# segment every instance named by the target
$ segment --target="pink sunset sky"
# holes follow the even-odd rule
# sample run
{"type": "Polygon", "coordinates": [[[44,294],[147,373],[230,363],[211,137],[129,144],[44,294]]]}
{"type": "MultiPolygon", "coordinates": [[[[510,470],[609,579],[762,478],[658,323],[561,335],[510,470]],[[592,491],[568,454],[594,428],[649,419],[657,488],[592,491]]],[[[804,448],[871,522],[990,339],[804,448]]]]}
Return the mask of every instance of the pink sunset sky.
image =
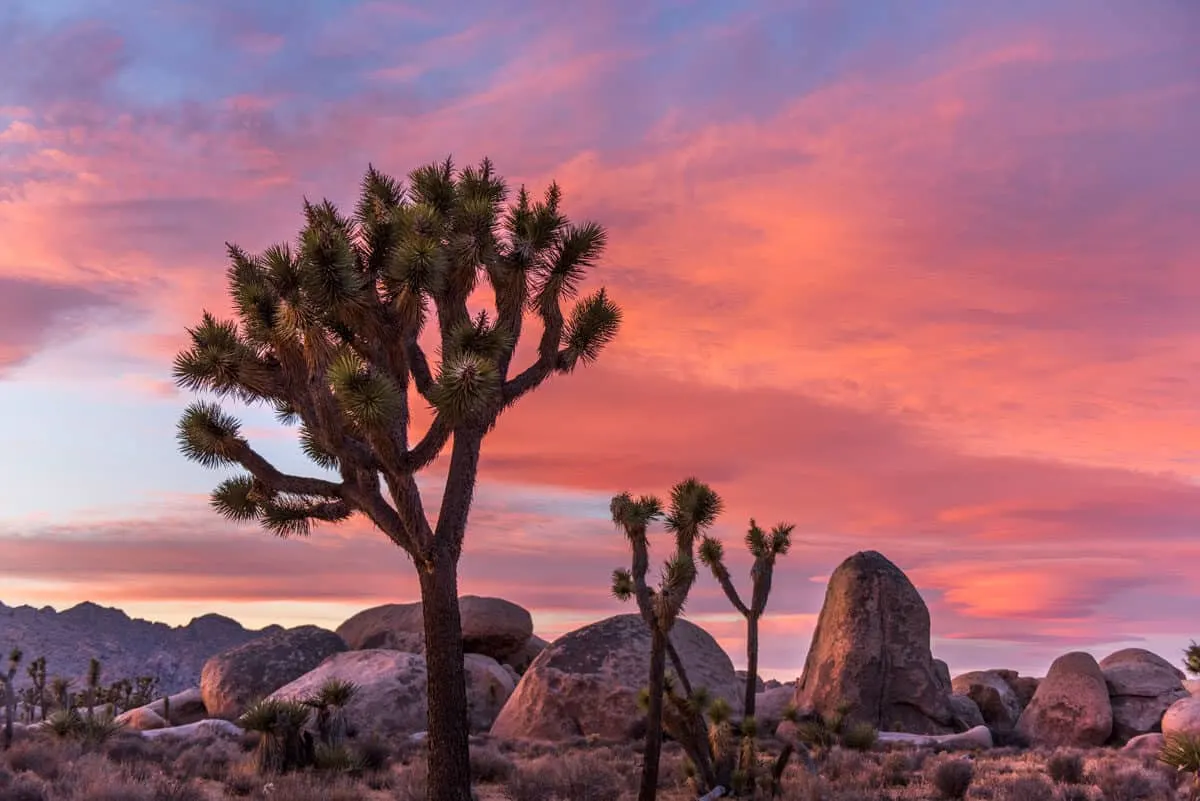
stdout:
{"type": "MultiPolygon", "coordinates": [[[[0,10],[0,601],[66,607],[87,599],[174,624],[214,610],[249,624],[336,624],[365,606],[417,598],[415,576],[404,555],[364,524],[319,528],[310,540],[284,540],[221,520],[206,503],[220,477],[177,454],[174,423],[189,399],[170,383],[170,361],[203,308],[224,311],[224,241],[255,250],[296,236],[303,196],[350,204],[368,162],[397,175],[451,153],[463,164],[489,155],[512,185],[561,182],[569,215],[607,224],[612,245],[595,277],[626,310],[625,328],[597,366],[552,382],[507,414],[487,441],[462,569],[464,592],[505,597],[529,607],[543,637],[626,609],[608,595],[610,571],[629,559],[606,510],[615,492],[658,493],[694,473],[728,501],[717,531],[736,555],[747,521],[796,523],[796,546],[779,567],[764,629],[763,672],[785,679],[799,675],[830,570],[858,549],[878,549],[905,570],[931,607],[934,653],[958,671],[1002,666],[1040,675],[1060,652],[1146,646],[1173,660],[1200,631],[1200,56],[1200,6],[1175,0],[1117,4],[1078,0],[907,0],[512,2],[315,2],[14,0],[0,10]]],[[[688,609],[743,664],[741,622],[706,575],[688,609]]],[[[240,411],[254,443],[294,473],[305,469],[293,434],[262,409],[240,411]]],[[[743,588],[748,560],[732,565],[743,588]]],[[[438,493],[436,468],[423,489],[438,493]]]]}

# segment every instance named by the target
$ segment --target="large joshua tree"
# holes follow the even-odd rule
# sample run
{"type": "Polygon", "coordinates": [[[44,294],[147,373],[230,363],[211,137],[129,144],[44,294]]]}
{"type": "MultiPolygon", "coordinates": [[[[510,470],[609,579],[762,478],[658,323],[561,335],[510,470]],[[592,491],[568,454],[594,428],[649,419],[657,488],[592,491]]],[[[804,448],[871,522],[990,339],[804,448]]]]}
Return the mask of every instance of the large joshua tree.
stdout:
{"type": "Polygon", "coordinates": [[[456,171],[449,160],[412,171],[406,186],[373,168],[367,169],[354,215],[346,216],[328,201],[304,204],[305,222],[295,249],[283,243],[254,256],[230,244],[228,281],[237,320],[220,320],[206,311],[199,325],[189,330],[192,345],[176,358],[174,373],[180,387],[273,406],[282,422],[299,425],[299,439],[308,457],[334,477],[288,475],[264,458],[243,435],[238,421],[213,402],[195,402],[186,409],[178,428],[182,453],[205,466],[242,468],[213,491],[212,506],[231,521],[255,521],[278,536],[307,535],[315,523],[335,523],[361,513],[413,560],[421,592],[428,665],[429,797],[433,801],[469,801],[468,715],[456,575],[483,441],[503,411],[553,376],[592,362],[617,333],[621,312],[602,289],[571,302],[605,248],[606,230],[596,223],[572,224],[561,210],[561,189],[553,183],[538,201],[522,187],[510,204],[507,186],[488,161],[456,171]],[[431,465],[450,442],[444,494],[435,518],[427,517],[414,475],[431,465]],[[536,356],[524,369],[514,369],[514,353],[528,315],[541,323],[536,356]],[[432,407],[432,423],[418,438],[412,424],[412,401],[432,407]],[[427,321],[441,359],[432,363],[422,343],[427,321]],[[481,287],[488,289],[494,310],[471,313],[481,287]]]}
{"type": "Polygon", "coordinates": [[[768,533],[761,529],[752,518],[744,541],[754,560],[751,569],[752,590],[750,604],[743,602],[724,563],[724,547],[720,540],[706,536],[698,549],[701,560],[710,570],[730,602],[747,621],[747,682],[744,701],[744,717],[754,717],[757,679],[759,621],[765,610],[772,584],[774,567],[778,556],[786,555],[791,545],[791,534],[795,525],[783,523],[777,525],[768,533]]]}
{"type": "Polygon", "coordinates": [[[610,506],[613,522],[625,534],[632,552],[631,569],[618,569],[613,572],[613,593],[620,600],[634,599],[651,633],[651,658],[648,685],[647,727],[643,761],[643,772],[638,801],[653,801],[656,795],[661,751],[663,720],[663,700],[666,687],[666,660],[670,650],[680,678],[686,682],[686,676],[670,643],[669,635],[684,606],[687,596],[697,577],[695,562],[695,542],[712,525],[722,508],[722,499],[710,488],[692,477],[674,485],[671,494],[671,503],[665,518],[666,528],[675,535],[675,552],[663,568],[661,585],[652,589],[645,578],[649,568],[648,529],[650,523],[663,516],[662,502],[654,496],[645,496],[635,499],[627,492],[614,497],[610,506]]]}

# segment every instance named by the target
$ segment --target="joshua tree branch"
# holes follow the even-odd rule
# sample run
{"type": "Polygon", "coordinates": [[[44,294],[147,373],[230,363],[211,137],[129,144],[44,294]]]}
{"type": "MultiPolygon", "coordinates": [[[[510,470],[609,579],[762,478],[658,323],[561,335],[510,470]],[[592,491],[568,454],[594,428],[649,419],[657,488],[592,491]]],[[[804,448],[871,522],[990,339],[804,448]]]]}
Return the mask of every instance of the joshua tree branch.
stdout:
{"type": "Polygon", "coordinates": [[[321,479],[298,476],[282,473],[252,448],[246,440],[239,438],[234,441],[231,456],[256,478],[273,491],[311,497],[319,497],[331,500],[345,500],[345,485],[321,479]]]}
{"type": "Polygon", "coordinates": [[[406,352],[408,357],[409,368],[419,392],[425,400],[432,402],[433,389],[435,384],[431,368],[427,358],[417,339],[417,335],[414,333],[407,336],[405,343],[406,352]]]}
{"type": "Polygon", "coordinates": [[[729,572],[721,563],[713,566],[712,572],[718,583],[726,596],[730,602],[740,614],[748,618],[752,611],[743,603],[735,587],[732,582],[729,572]]]}

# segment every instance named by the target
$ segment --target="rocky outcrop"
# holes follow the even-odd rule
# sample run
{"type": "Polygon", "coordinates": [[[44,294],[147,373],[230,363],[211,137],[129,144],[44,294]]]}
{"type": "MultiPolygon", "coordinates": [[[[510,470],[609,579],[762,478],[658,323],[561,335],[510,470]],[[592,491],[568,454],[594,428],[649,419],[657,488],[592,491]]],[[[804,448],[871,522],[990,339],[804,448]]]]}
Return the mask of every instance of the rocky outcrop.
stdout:
{"type": "Polygon", "coordinates": [[[850,556],[832,573],[795,699],[796,708],[830,717],[842,704],[849,704],[848,720],[868,723],[882,729],[928,734],[951,733],[954,729],[954,714],[930,650],[930,616],[924,601],[903,572],[878,552],[866,551],[850,556]]]}
{"type": "Polygon", "coordinates": [[[938,680],[939,684],[945,692],[950,693],[952,690],[952,680],[948,664],[944,660],[938,659],[933,660],[934,673],[938,680]]]}
{"type": "Polygon", "coordinates": [[[148,706],[143,706],[128,711],[118,716],[116,721],[132,731],[143,731],[167,728],[169,724],[163,717],[148,706]]]}
{"type": "Polygon", "coordinates": [[[197,722],[208,717],[207,709],[204,705],[200,688],[194,687],[169,696],[166,703],[160,698],[147,705],[127,711],[117,716],[116,720],[136,729],[144,729],[183,725],[197,722]],[[162,722],[162,726],[153,725],[156,719],[162,722]],[[168,722],[163,716],[168,713],[171,718],[168,722]]]}
{"type": "Polygon", "coordinates": [[[1162,733],[1167,736],[1174,735],[1187,735],[1200,737],[1200,696],[1190,696],[1175,702],[1164,714],[1161,723],[1162,733]]]}
{"type": "Polygon", "coordinates": [[[985,719],[976,703],[970,698],[964,695],[951,694],[949,698],[950,705],[954,713],[957,729],[967,730],[986,725],[985,719]]]}
{"type": "Polygon", "coordinates": [[[220,719],[208,719],[194,723],[180,726],[140,731],[141,736],[145,739],[154,740],[176,738],[182,739],[205,738],[218,736],[231,737],[238,737],[245,733],[243,729],[228,721],[220,719]]]}
{"type": "Polygon", "coordinates": [[[952,690],[955,695],[968,698],[976,704],[985,724],[1000,730],[1010,730],[1014,728],[1022,710],[1021,704],[1011,685],[1007,682],[996,671],[973,671],[956,676],[952,681],[952,690]]]}
{"type": "Polygon", "coordinates": [[[992,748],[994,743],[991,732],[986,726],[979,725],[964,732],[941,735],[922,735],[904,732],[880,731],[878,737],[878,743],[885,745],[901,745],[919,747],[933,747],[950,750],[971,750],[992,748]]]}
{"type": "Polygon", "coordinates": [[[532,635],[524,647],[517,653],[502,662],[513,669],[518,676],[522,675],[537,657],[549,644],[546,640],[536,635],[532,635]]]}
{"type": "MultiPolygon", "coordinates": [[[[148,676],[157,678],[159,693],[173,693],[198,684],[202,667],[212,655],[278,630],[277,625],[260,631],[246,629],[232,619],[214,614],[197,617],[184,626],[174,627],[128,616],[121,610],[86,602],[60,612],[51,607],[35,608],[28,606],[9,607],[0,602],[0,630],[3,634],[4,648],[17,647],[24,651],[26,663],[42,656],[46,657],[48,673],[75,679],[78,687],[84,686],[90,658],[95,657],[102,662],[104,683],[119,679],[148,676]]],[[[20,689],[31,685],[28,677],[22,669],[17,675],[16,686],[20,689]]]]}
{"type": "MultiPolygon", "coordinates": [[[[635,703],[638,692],[646,683],[649,670],[650,632],[639,615],[628,614],[608,618],[564,635],[544,650],[525,673],[491,729],[492,735],[507,739],[537,739],[556,740],[592,735],[608,739],[624,739],[635,735],[645,719],[635,703]]],[[[686,620],[677,621],[670,637],[685,667],[692,687],[706,687],[714,697],[724,698],[738,717],[742,708],[739,686],[730,658],[707,632],[686,620]]]]}
{"type": "Polygon", "coordinates": [[[792,687],[782,685],[756,693],[755,698],[755,717],[759,731],[768,732],[773,730],[784,719],[784,715],[787,709],[792,703],[794,692],[792,687]]]}
{"type": "Polygon", "coordinates": [[[1054,747],[1096,747],[1104,744],[1112,734],[1113,719],[1108,690],[1104,675],[1093,657],[1085,652],[1072,652],[1057,658],[1018,720],[1016,730],[1035,745],[1054,747]]]}
{"type": "MultiPolygon", "coordinates": [[[[462,623],[464,653],[475,653],[489,656],[501,663],[520,656],[534,634],[531,613],[518,605],[502,599],[473,596],[460,596],[459,606],[462,623]]],[[[338,627],[337,632],[352,650],[369,649],[388,649],[424,654],[424,628],[422,603],[405,604],[389,604],[365,610],[351,617],[338,627]]]]}
{"type": "Polygon", "coordinates": [[[1143,649],[1131,648],[1118,651],[1104,658],[1099,664],[1107,683],[1113,715],[1112,741],[1119,744],[1139,735],[1160,731],[1163,714],[1175,702],[1189,695],[1182,683],[1184,674],[1160,656],[1143,649]]]}
{"type": "MultiPolygon", "coordinates": [[[[339,653],[328,658],[315,669],[275,691],[271,697],[301,700],[314,694],[324,682],[332,678],[353,682],[359,688],[344,711],[350,734],[355,737],[373,736],[388,739],[414,734],[427,729],[427,666],[423,655],[384,649],[368,649],[339,653]]],[[[475,732],[486,732],[514,689],[514,684],[508,673],[495,660],[483,655],[469,654],[464,657],[471,729],[475,732]]]]}
{"type": "Polygon", "coordinates": [[[268,695],[289,682],[312,670],[327,657],[346,650],[346,645],[338,635],[315,626],[303,626],[280,631],[229,650],[210,658],[202,670],[200,686],[203,705],[211,717],[234,721],[252,701],[268,695]]]}

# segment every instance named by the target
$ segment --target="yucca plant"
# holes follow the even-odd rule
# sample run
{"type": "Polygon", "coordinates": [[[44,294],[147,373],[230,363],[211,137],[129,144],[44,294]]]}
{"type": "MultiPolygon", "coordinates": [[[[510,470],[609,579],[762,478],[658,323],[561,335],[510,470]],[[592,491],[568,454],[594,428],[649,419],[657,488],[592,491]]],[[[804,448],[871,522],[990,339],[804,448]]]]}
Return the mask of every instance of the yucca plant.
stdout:
{"type": "Polygon", "coordinates": [[[347,730],[345,708],[358,692],[358,685],[350,681],[332,677],[325,681],[313,695],[302,702],[316,711],[316,723],[318,738],[323,745],[331,747],[338,747],[345,741],[347,730]]]}
{"type": "Polygon", "coordinates": [[[23,656],[22,651],[15,647],[10,651],[8,664],[5,672],[0,674],[0,687],[4,694],[5,723],[4,728],[4,749],[8,750],[11,746],[14,735],[14,723],[16,715],[17,701],[18,696],[15,685],[15,676],[23,656]]]}
{"type": "Polygon", "coordinates": [[[724,563],[724,547],[720,540],[710,536],[704,537],[699,549],[700,559],[710,570],[730,602],[747,621],[747,680],[744,699],[744,714],[750,718],[755,714],[756,698],[759,622],[765,610],[772,585],[774,567],[778,557],[786,555],[790,548],[793,525],[786,523],[777,524],[769,533],[759,527],[752,518],[744,542],[754,559],[751,569],[752,592],[749,604],[743,602],[724,563]]]}
{"type": "Polygon", "coordinates": [[[1200,676],[1200,644],[1193,640],[1184,652],[1184,665],[1186,670],[1193,675],[1200,676]]]}
{"type": "MultiPolygon", "coordinates": [[[[663,568],[660,586],[651,589],[645,577],[649,569],[648,528],[651,522],[663,516],[662,501],[651,495],[635,499],[628,492],[615,496],[609,504],[613,522],[624,533],[632,551],[632,568],[614,570],[612,593],[621,601],[636,600],[638,608],[651,633],[651,656],[648,687],[647,730],[643,761],[643,771],[638,801],[653,801],[656,793],[661,752],[667,650],[672,651],[669,635],[686,602],[697,575],[694,554],[696,540],[714,523],[723,506],[721,498],[708,485],[689,477],[672,487],[670,508],[665,515],[665,526],[675,537],[675,552],[663,568]]],[[[676,654],[673,659],[679,679],[686,683],[686,674],[676,654]]],[[[685,695],[691,695],[691,688],[685,684],[685,695]]]]}
{"type": "Polygon", "coordinates": [[[102,712],[82,719],[75,735],[86,748],[95,748],[103,745],[123,730],[125,726],[116,720],[111,713],[102,712]]]}
{"type": "Polygon", "coordinates": [[[1200,735],[1174,733],[1166,736],[1157,758],[1164,764],[1180,772],[1193,774],[1193,785],[1191,793],[1193,798],[1200,797],[1200,735]]]}
{"type": "Polygon", "coordinates": [[[562,190],[554,183],[539,200],[522,188],[513,197],[489,160],[457,171],[449,159],[410,172],[407,185],[369,166],[352,216],[327,201],[304,204],[304,224],[295,246],[280,243],[255,256],[230,244],[229,292],[237,320],[222,320],[207,312],[189,333],[192,345],[176,357],[173,374],[180,388],[273,407],[283,423],[297,425],[301,447],[323,474],[311,477],[284,473],[250,444],[238,420],[212,401],[195,402],[185,410],[177,431],[182,454],[207,467],[245,470],[219,484],[211,500],[216,511],[234,521],[255,521],[278,536],[307,536],[316,524],[338,523],[360,513],[411,558],[420,584],[428,665],[429,801],[470,801],[469,730],[457,572],[484,438],[507,409],[554,376],[593,363],[618,332],[622,314],[603,289],[579,297],[608,240],[604,227],[594,223],[573,224],[562,210],[562,190]],[[427,516],[416,475],[433,464],[451,442],[440,510],[427,516]],[[513,364],[528,317],[541,326],[533,363],[521,369],[513,364]],[[422,434],[412,425],[412,402],[432,406],[433,421],[422,434]],[[472,315],[481,300],[494,307],[472,315]],[[431,344],[440,358],[431,361],[426,352],[431,344]]]}
{"type": "Polygon", "coordinates": [[[81,733],[84,723],[84,719],[74,707],[57,709],[47,717],[47,728],[55,736],[61,739],[76,737],[81,733]]]}
{"type": "Polygon", "coordinates": [[[311,764],[313,755],[309,753],[305,730],[311,715],[311,707],[300,701],[266,698],[251,704],[237,722],[246,729],[260,734],[255,752],[255,763],[258,770],[265,774],[283,773],[303,768],[311,764]]]}

